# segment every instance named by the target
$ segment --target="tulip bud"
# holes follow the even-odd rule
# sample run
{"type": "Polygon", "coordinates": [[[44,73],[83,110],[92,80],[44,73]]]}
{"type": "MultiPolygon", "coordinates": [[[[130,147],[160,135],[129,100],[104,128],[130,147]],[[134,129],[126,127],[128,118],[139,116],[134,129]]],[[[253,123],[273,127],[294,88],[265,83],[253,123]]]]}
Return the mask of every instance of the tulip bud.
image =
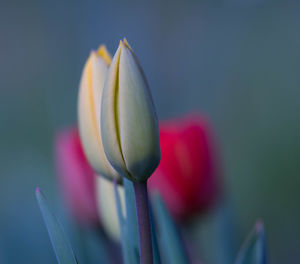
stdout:
{"type": "MultiPolygon", "coordinates": [[[[96,188],[97,204],[101,222],[103,227],[110,237],[117,241],[120,241],[120,224],[118,221],[117,209],[116,204],[113,183],[103,177],[95,175],[95,179],[96,183],[96,188]]],[[[125,204],[125,196],[124,189],[122,185],[118,185],[118,191],[120,195],[122,209],[124,217],[126,215],[125,204]]]]}
{"type": "Polygon", "coordinates": [[[167,205],[169,209],[178,220],[185,220],[195,215],[203,213],[212,207],[220,195],[221,189],[219,165],[216,153],[214,137],[208,121],[201,117],[195,115],[172,121],[160,122],[160,139],[162,158],[158,168],[150,179],[148,184],[150,191],[159,191],[167,205]]]}
{"type": "Polygon", "coordinates": [[[155,109],[149,88],[143,72],[132,50],[125,39],[120,44],[114,56],[108,72],[103,90],[101,109],[101,134],[104,150],[107,158],[111,164],[119,173],[133,181],[138,182],[143,182],[147,180],[158,165],[160,160],[160,151],[158,125],[155,109]]]}
{"type": "Polygon", "coordinates": [[[103,87],[109,64],[110,64],[111,58],[104,46],[101,46],[97,52],[92,51],[84,67],[80,83],[78,103],[78,110],[79,128],[80,136],[86,156],[89,162],[94,169],[98,173],[108,178],[120,180],[120,177],[108,161],[104,152],[100,132],[100,106],[103,87]]]}

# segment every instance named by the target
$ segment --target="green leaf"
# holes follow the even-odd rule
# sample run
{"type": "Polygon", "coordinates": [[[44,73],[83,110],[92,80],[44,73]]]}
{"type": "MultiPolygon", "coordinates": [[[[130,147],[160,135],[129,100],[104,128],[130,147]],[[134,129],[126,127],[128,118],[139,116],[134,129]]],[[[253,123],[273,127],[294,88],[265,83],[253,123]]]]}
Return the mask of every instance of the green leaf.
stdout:
{"type": "Polygon", "coordinates": [[[121,242],[123,258],[125,264],[129,264],[130,262],[130,256],[128,248],[126,239],[125,224],[125,219],[122,212],[121,200],[119,194],[116,181],[114,181],[114,191],[116,203],[118,219],[120,227],[121,238],[121,242]]]}
{"type": "Polygon", "coordinates": [[[58,263],[63,264],[74,264],[72,263],[78,264],[77,260],[74,254],[68,239],[67,238],[62,226],[54,214],[49,207],[46,198],[38,187],[36,190],[36,196],[42,215],[48,231],[53,248],[55,252],[58,263]]]}
{"type": "Polygon", "coordinates": [[[139,263],[139,241],[138,224],[136,206],[135,195],[134,191],[133,182],[125,178],[124,178],[123,182],[125,190],[125,194],[126,216],[126,220],[125,218],[126,226],[126,233],[127,241],[130,245],[130,249],[132,257],[136,260],[135,261],[130,263],[139,263]]]}
{"type": "MultiPolygon", "coordinates": [[[[152,206],[151,203],[149,203],[150,216],[150,220],[152,233],[152,237],[153,253],[153,258],[154,264],[161,264],[161,258],[159,250],[157,237],[156,232],[155,223],[152,206]]],[[[150,199],[148,200],[150,201],[150,199]]]]}
{"type": "Polygon", "coordinates": [[[117,206],[117,210],[120,227],[121,233],[121,242],[123,255],[125,264],[139,264],[139,242],[137,224],[137,219],[135,202],[134,191],[132,182],[124,178],[123,182],[125,190],[125,199],[126,213],[126,217],[123,216],[122,211],[121,203],[119,195],[117,188],[116,182],[114,183],[114,187],[115,195],[117,206]]]}
{"type": "Polygon", "coordinates": [[[156,226],[158,229],[158,238],[160,247],[160,251],[163,257],[165,263],[180,264],[185,264],[190,263],[177,228],[158,193],[153,196],[153,208],[156,222],[156,226]]]}
{"type": "Polygon", "coordinates": [[[235,264],[267,264],[266,250],[266,246],[264,230],[263,223],[259,221],[258,221],[246,240],[242,246],[236,260],[235,264]]]}

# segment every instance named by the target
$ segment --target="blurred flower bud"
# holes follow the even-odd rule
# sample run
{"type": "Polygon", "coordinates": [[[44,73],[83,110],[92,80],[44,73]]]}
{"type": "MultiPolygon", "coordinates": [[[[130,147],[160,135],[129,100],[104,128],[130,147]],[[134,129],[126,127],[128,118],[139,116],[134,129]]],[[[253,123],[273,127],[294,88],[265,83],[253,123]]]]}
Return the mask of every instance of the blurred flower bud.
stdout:
{"type": "Polygon", "coordinates": [[[150,191],[156,190],[160,192],[169,209],[177,219],[182,220],[196,214],[201,214],[207,209],[211,207],[219,193],[218,170],[215,158],[214,147],[212,140],[212,134],[208,122],[201,118],[197,117],[191,117],[181,120],[162,122],[160,124],[160,142],[162,155],[161,162],[154,174],[149,180],[149,185],[150,191]]]}
{"type": "Polygon", "coordinates": [[[69,129],[58,133],[55,139],[55,160],[58,173],[58,177],[63,195],[69,208],[77,221],[84,224],[95,225],[99,223],[99,219],[97,211],[96,200],[94,177],[94,173],[87,161],[84,155],[77,130],[73,129],[69,129]]]}
{"type": "MultiPolygon", "coordinates": [[[[104,229],[113,240],[120,241],[120,225],[118,220],[116,203],[115,199],[113,183],[103,177],[95,175],[96,184],[97,204],[100,217],[101,223],[104,229]]],[[[122,185],[118,185],[118,189],[120,196],[123,213],[124,217],[126,215],[125,204],[125,196],[124,189],[122,185]]]]}
{"type": "Polygon", "coordinates": [[[160,158],[160,151],[158,125],[154,106],[147,82],[140,66],[132,50],[125,39],[121,42],[109,68],[104,86],[101,107],[101,135],[106,156],[114,168],[121,174],[133,181],[142,182],[147,180],[159,164],[160,158]]]}
{"type": "Polygon", "coordinates": [[[84,67],[80,83],[78,102],[78,121],[80,136],[86,157],[96,172],[108,178],[120,180],[120,177],[108,161],[104,152],[100,132],[100,106],[103,87],[109,64],[110,64],[111,58],[104,46],[101,46],[97,52],[92,51],[84,67]]]}

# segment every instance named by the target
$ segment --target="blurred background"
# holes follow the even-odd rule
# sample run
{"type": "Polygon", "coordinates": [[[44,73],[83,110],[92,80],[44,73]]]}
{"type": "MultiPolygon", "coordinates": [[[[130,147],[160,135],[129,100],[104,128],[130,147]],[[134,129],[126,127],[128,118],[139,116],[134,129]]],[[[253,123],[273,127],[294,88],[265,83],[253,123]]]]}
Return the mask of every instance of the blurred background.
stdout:
{"type": "MultiPolygon", "coordinates": [[[[206,1],[154,1],[114,0],[109,2],[91,1],[45,1],[14,1],[2,0],[0,6],[0,110],[0,263],[55,263],[55,257],[34,194],[35,187],[40,186],[45,192],[58,214],[63,216],[64,209],[59,194],[53,162],[53,138],[57,129],[75,124],[77,116],[77,99],[78,85],[84,63],[92,49],[96,49],[100,43],[105,43],[113,55],[120,39],[126,37],[132,46],[146,73],[160,119],[175,117],[194,111],[202,112],[211,119],[219,146],[229,210],[234,223],[234,232],[237,242],[233,249],[234,254],[258,218],[264,220],[267,236],[270,263],[296,263],[300,258],[300,212],[299,208],[300,194],[300,124],[299,120],[300,104],[300,49],[300,3],[295,1],[241,0],[206,1]]],[[[202,222],[203,236],[210,237],[211,218],[202,222]]],[[[210,258],[207,252],[207,264],[213,264],[210,258]]]]}

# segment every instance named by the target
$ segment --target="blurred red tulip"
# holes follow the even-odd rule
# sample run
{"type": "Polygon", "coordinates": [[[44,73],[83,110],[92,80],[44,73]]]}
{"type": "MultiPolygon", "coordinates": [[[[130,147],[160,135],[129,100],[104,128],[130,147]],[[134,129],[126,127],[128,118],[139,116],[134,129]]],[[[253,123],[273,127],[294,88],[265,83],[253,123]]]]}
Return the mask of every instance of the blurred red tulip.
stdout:
{"type": "Polygon", "coordinates": [[[62,131],[57,134],[55,140],[55,161],[57,166],[59,181],[61,186],[62,192],[67,204],[75,218],[82,224],[95,225],[98,223],[99,219],[97,210],[95,194],[94,173],[87,160],[84,155],[77,129],[67,129],[69,130],[62,131]]]}
{"type": "Polygon", "coordinates": [[[192,116],[179,120],[160,122],[160,129],[161,161],[157,169],[149,180],[149,187],[150,191],[157,190],[162,196],[172,214],[179,220],[183,220],[194,215],[202,213],[211,207],[216,199],[219,189],[219,183],[217,177],[218,168],[215,159],[214,146],[211,138],[212,136],[208,122],[204,119],[197,116],[192,116]]]}
{"type": "MultiPolygon", "coordinates": [[[[181,119],[170,121],[160,122],[160,133],[161,157],[161,163],[148,181],[150,191],[159,191],[172,214],[179,220],[183,220],[195,215],[203,213],[213,205],[219,194],[220,186],[218,171],[211,131],[207,120],[198,116],[192,116],[181,119]]],[[[99,220],[97,209],[96,193],[93,170],[88,163],[83,151],[77,129],[76,128],[63,131],[57,134],[55,145],[56,155],[56,161],[60,183],[65,198],[74,215],[78,221],[90,224],[97,224],[99,220]]]]}

